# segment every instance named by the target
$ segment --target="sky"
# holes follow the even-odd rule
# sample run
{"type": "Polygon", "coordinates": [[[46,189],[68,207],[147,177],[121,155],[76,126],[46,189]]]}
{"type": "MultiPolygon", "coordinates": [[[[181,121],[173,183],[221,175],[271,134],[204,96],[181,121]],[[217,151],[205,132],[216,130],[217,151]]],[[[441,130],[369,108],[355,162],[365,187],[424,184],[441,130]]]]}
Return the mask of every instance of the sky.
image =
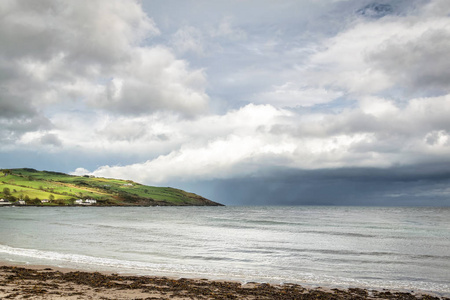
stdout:
{"type": "Polygon", "coordinates": [[[450,206],[450,0],[167,0],[79,0],[1,0],[0,5],[0,168],[26,167],[74,174],[129,179],[145,184],[182,188],[227,205],[345,205],[450,206]]]}

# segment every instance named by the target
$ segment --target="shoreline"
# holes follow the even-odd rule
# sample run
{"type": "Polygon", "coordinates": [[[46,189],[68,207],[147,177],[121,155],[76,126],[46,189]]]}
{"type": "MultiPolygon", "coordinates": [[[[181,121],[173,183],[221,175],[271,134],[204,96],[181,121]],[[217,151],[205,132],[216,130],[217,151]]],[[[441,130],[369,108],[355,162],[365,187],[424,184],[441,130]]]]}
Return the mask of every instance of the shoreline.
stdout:
{"type": "Polygon", "coordinates": [[[108,207],[119,207],[123,208],[128,207],[223,207],[227,206],[222,204],[214,205],[160,205],[162,204],[154,205],[144,205],[140,204],[134,205],[130,204],[120,205],[122,204],[114,205],[88,205],[84,204],[58,205],[42,205],[22,204],[24,205],[16,204],[2,204],[0,207],[18,208],[19,207],[53,207],[51,208],[60,207],[95,207],[99,208],[108,207]]]}
{"type": "Polygon", "coordinates": [[[394,290],[362,288],[328,288],[296,284],[274,284],[250,282],[244,283],[233,281],[201,279],[192,279],[157,276],[121,275],[116,273],[87,271],[49,266],[31,265],[18,265],[5,262],[0,262],[0,298],[11,299],[173,299],[177,300],[192,299],[320,299],[431,299],[450,300],[450,298],[440,296],[436,294],[419,291],[400,291],[394,290]]]}

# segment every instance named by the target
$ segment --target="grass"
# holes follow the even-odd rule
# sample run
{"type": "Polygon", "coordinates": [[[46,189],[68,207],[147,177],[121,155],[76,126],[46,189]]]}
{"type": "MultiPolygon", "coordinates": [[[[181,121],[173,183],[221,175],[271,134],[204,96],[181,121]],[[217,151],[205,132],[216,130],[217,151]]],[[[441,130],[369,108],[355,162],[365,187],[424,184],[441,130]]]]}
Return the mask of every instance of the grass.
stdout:
{"type": "Polygon", "coordinates": [[[44,205],[62,205],[73,204],[75,199],[93,199],[97,200],[97,205],[217,205],[217,204],[200,196],[177,189],[166,187],[157,187],[144,185],[127,180],[89,177],[90,176],[73,176],[62,173],[47,171],[40,171],[25,168],[21,169],[4,170],[0,171],[0,198],[4,198],[13,201],[21,199],[36,199],[29,204],[40,205],[40,200],[54,198],[50,203],[44,205]]]}

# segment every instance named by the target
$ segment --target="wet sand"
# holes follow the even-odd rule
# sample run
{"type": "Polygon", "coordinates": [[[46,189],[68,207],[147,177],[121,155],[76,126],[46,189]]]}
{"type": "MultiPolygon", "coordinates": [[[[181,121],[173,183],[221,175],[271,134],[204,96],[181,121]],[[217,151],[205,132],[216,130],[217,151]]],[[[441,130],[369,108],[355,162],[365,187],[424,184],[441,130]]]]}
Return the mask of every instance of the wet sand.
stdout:
{"type": "Polygon", "coordinates": [[[358,288],[340,289],[308,288],[295,284],[274,285],[262,283],[252,283],[242,284],[238,282],[220,281],[214,281],[203,279],[179,279],[163,277],[139,276],[132,276],[94,272],[88,272],[65,269],[59,269],[47,267],[41,267],[2,265],[0,269],[0,299],[7,299],[256,299],[408,299],[450,299],[436,296],[411,292],[399,292],[384,290],[370,290],[358,288]]]}

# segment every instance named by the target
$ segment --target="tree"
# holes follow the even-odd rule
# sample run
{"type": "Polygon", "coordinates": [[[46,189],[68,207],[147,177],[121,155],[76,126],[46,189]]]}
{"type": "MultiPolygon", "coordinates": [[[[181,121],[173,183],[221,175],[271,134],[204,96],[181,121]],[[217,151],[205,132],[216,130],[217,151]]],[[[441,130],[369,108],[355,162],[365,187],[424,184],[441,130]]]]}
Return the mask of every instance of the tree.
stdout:
{"type": "Polygon", "coordinates": [[[27,204],[36,205],[40,205],[41,203],[40,199],[39,198],[31,199],[28,197],[29,196],[27,195],[24,200],[25,200],[27,204]],[[28,198],[28,199],[27,201],[27,196],[28,198]]]}
{"type": "Polygon", "coordinates": [[[49,195],[49,200],[52,201],[56,200],[55,199],[55,196],[52,194],[49,195]]]}
{"type": "Polygon", "coordinates": [[[5,187],[3,190],[3,194],[6,196],[10,195],[11,194],[10,189],[5,187]]]}

